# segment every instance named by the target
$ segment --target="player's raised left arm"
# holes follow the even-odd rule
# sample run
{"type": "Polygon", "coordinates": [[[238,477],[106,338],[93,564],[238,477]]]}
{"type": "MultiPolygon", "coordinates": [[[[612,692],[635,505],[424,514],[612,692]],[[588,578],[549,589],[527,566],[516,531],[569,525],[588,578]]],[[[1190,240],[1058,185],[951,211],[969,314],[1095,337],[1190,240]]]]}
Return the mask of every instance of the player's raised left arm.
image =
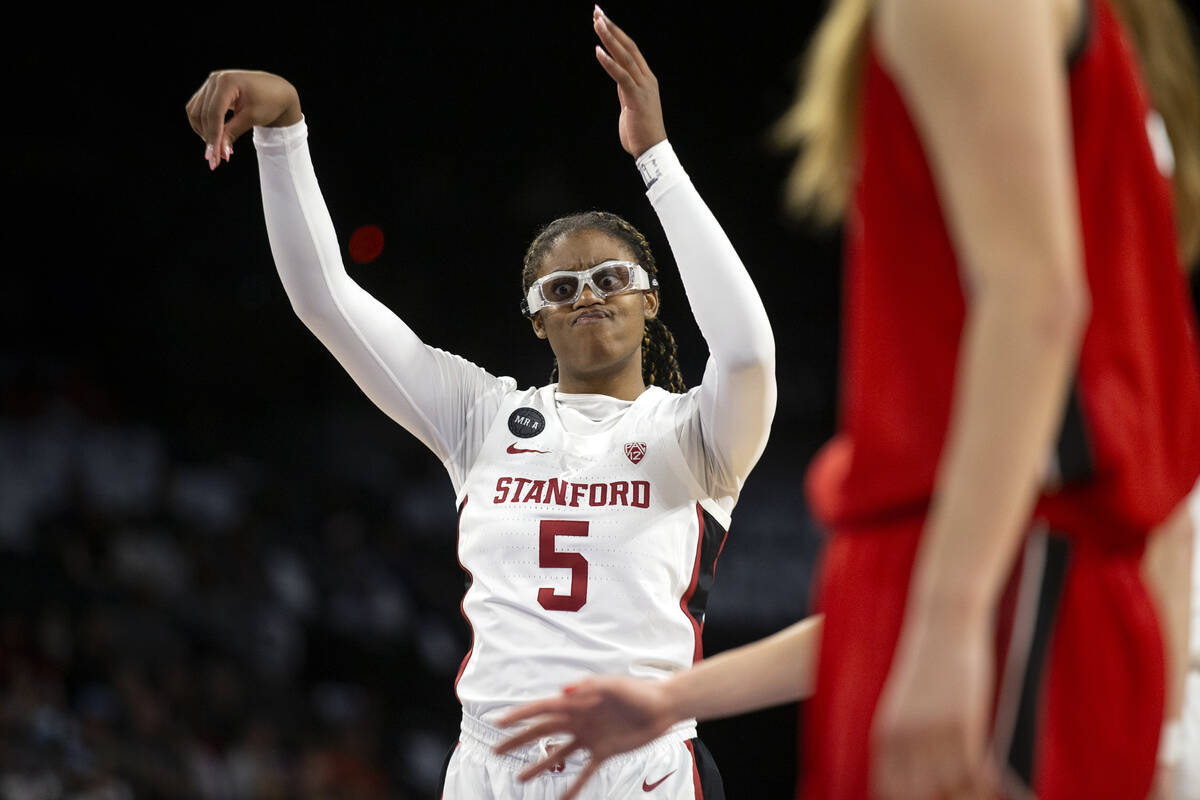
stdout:
{"type": "Polygon", "coordinates": [[[601,43],[596,49],[596,58],[615,82],[621,107],[619,130],[621,144],[636,160],[647,185],[649,196],[670,243],[693,314],[712,356],[701,390],[702,429],[717,464],[731,480],[740,481],[750,471],[765,446],[776,404],[775,347],[771,326],[757,289],[726,233],[690,181],[666,137],[658,82],[634,40],[596,7],[592,23],[601,43]]]}

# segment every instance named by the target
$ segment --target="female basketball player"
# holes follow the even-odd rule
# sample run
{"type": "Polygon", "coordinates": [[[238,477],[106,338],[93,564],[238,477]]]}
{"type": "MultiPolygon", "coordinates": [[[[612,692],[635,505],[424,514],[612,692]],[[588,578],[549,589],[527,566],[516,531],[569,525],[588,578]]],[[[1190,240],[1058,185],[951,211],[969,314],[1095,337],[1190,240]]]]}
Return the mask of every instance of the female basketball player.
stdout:
{"type": "MultiPolygon", "coordinates": [[[[567,756],[532,788],[517,782],[516,772],[553,751],[553,740],[541,739],[513,755],[495,756],[496,720],[517,705],[598,671],[661,679],[700,658],[704,605],[729,518],[743,481],[762,452],[775,407],[774,342],[764,308],[734,249],[688,179],[666,139],[655,78],[632,40],[597,11],[593,24],[601,42],[595,57],[616,83],[621,104],[620,140],[636,161],[680,267],[681,278],[712,355],[700,386],[685,394],[674,358],[674,342],[660,321],[655,262],[643,236],[616,215],[593,212],[555,220],[534,240],[525,256],[522,305],[536,335],[548,341],[556,359],[557,383],[524,391],[462,359],[425,345],[404,323],[349,279],[314,175],[297,93],[284,79],[263,73],[214,72],[187,105],[190,122],[204,140],[210,169],[229,159],[234,138],[254,126],[267,227],[278,270],[295,310],[377,405],[428,446],[449,471],[459,507],[459,558],[470,579],[462,605],[474,638],[455,685],[463,707],[460,742],[448,762],[444,798],[551,797],[583,767],[580,754],[567,756]]],[[[719,777],[695,737],[695,721],[681,721],[634,755],[612,762],[599,774],[594,797],[628,797],[653,783],[660,798],[722,798],[719,777]]],[[[448,292],[471,283],[454,280],[448,292]]]]}
{"type": "MultiPolygon", "coordinates": [[[[1194,259],[1200,239],[1200,103],[1187,27],[1172,0],[1016,0],[1006,3],[923,0],[839,0],[828,13],[811,53],[809,83],[785,124],[804,149],[791,183],[799,204],[847,222],[846,316],[841,431],[811,466],[807,485],[813,506],[832,531],[816,596],[823,620],[813,699],[807,705],[801,794],[819,798],[989,797],[999,782],[1008,796],[1143,798],[1150,788],[1163,713],[1164,659],[1155,612],[1138,570],[1146,537],[1180,503],[1200,473],[1200,376],[1180,257],[1194,259]]],[[[602,756],[632,745],[684,709],[723,712],[809,691],[804,669],[743,673],[730,697],[699,699],[697,687],[728,687],[730,674],[780,658],[812,659],[817,619],[761,644],[649,689],[627,681],[584,683],[571,694],[515,713],[505,722],[546,715],[530,733],[571,732],[572,744],[602,756]]]]}

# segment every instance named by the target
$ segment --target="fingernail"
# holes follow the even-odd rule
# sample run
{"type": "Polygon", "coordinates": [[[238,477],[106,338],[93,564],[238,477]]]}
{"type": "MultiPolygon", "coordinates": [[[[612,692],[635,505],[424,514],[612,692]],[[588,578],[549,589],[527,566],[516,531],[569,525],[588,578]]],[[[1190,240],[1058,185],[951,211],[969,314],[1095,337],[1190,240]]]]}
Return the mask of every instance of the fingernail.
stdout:
{"type": "Polygon", "coordinates": [[[594,7],[596,12],[598,12],[601,16],[605,15],[603,11],[597,3],[594,7]]]}
{"type": "Polygon", "coordinates": [[[205,154],[204,156],[205,160],[211,163],[212,159],[213,148],[211,144],[207,144],[206,147],[205,154]]]}
{"type": "Polygon", "coordinates": [[[226,162],[228,162],[233,154],[233,150],[231,145],[226,144],[224,148],[224,157],[226,162]]]}

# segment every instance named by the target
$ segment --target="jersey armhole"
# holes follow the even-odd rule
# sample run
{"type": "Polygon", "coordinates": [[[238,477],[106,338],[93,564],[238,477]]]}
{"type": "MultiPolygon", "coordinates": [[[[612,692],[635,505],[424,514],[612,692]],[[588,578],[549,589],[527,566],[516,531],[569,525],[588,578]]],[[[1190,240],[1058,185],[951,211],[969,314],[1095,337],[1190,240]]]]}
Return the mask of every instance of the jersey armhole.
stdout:
{"type": "Polygon", "coordinates": [[[462,502],[473,471],[487,442],[511,396],[518,393],[515,380],[509,377],[501,377],[495,389],[480,396],[467,412],[462,437],[451,453],[442,462],[451,479],[457,504],[462,502]],[[469,463],[465,463],[464,453],[468,448],[468,440],[471,430],[470,421],[478,417],[481,413],[491,413],[491,420],[479,434],[474,444],[475,450],[469,463]],[[488,409],[481,408],[495,395],[500,395],[493,406],[488,409]],[[461,479],[455,479],[456,469],[461,479]]]}
{"type": "Polygon", "coordinates": [[[1093,15],[1091,7],[1092,0],[1080,0],[1080,10],[1075,32],[1067,49],[1066,60],[1068,71],[1074,68],[1084,55],[1091,40],[1093,27],[1092,21],[1093,15]]]}
{"type": "MultiPolygon", "coordinates": [[[[671,427],[676,433],[670,437],[672,448],[671,466],[679,478],[685,482],[695,496],[697,503],[715,519],[727,531],[731,523],[731,515],[716,499],[710,489],[703,485],[702,476],[698,475],[689,462],[683,448],[683,444],[677,434],[679,429],[678,406],[673,402],[670,407],[671,427]]],[[[698,404],[698,398],[691,399],[698,404]]],[[[703,445],[700,449],[703,456],[703,445]]]]}

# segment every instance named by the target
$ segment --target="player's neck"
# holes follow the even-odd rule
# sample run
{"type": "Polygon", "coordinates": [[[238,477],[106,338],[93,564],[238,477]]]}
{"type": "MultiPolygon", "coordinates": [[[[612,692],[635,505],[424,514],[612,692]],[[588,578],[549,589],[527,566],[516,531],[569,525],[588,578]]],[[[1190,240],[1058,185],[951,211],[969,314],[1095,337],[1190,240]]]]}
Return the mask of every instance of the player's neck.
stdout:
{"type": "Polygon", "coordinates": [[[570,394],[601,394],[624,400],[634,400],[644,392],[646,387],[642,377],[640,359],[634,359],[632,364],[611,372],[605,371],[589,373],[579,373],[563,369],[561,365],[557,391],[570,394]]]}

